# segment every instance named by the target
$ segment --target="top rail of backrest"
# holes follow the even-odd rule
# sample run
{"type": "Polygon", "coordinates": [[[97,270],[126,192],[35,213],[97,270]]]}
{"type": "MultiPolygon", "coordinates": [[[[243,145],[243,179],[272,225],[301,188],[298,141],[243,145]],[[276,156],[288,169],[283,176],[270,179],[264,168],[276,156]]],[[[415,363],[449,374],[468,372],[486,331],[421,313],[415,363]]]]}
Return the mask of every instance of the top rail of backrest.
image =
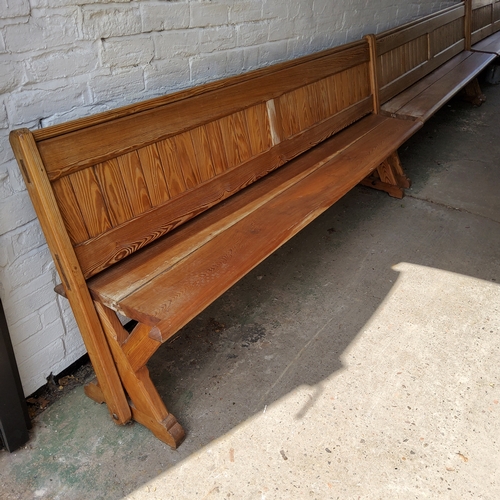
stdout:
{"type": "Polygon", "coordinates": [[[70,122],[35,131],[33,135],[38,151],[37,165],[43,164],[59,211],[84,276],[88,278],[158,238],[367,114],[373,110],[369,71],[369,51],[366,41],[359,41],[316,54],[206,85],[70,122]]]}
{"type": "Polygon", "coordinates": [[[499,30],[500,30],[500,0],[468,0],[472,2],[471,37],[471,43],[474,44],[480,41],[499,30]]]}
{"type": "Polygon", "coordinates": [[[386,102],[465,49],[465,5],[462,1],[460,4],[447,8],[417,20],[378,34],[373,37],[375,45],[376,61],[376,72],[378,84],[380,103],[386,102]]]}

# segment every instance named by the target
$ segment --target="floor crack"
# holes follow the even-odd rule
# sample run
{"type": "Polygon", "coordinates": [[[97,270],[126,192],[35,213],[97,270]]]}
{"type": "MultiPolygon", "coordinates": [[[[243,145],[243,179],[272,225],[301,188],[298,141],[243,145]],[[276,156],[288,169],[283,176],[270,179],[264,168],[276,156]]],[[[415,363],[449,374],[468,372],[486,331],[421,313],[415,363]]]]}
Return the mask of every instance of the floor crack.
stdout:
{"type": "Polygon", "coordinates": [[[427,198],[423,198],[410,194],[407,191],[405,194],[406,197],[425,202],[438,206],[451,210],[466,213],[470,215],[476,216],[495,223],[500,224],[500,221],[491,218],[481,214],[469,211],[469,210],[462,208],[455,207],[444,203],[432,200],[427,198]]]}

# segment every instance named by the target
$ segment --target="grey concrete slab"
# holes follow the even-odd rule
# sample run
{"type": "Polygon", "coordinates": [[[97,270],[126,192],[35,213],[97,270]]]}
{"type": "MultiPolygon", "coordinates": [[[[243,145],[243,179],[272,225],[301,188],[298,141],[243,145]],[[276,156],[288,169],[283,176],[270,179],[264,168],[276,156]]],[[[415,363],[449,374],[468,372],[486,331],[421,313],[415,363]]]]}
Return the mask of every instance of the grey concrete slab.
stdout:
{"type": "Polygon", "coordinates": [[[488,94],[488,101],[484,106],[472,107],[468,103],[458,99],[452,100],[443,111],[434,116],[426,125],[423,131],[412,138],[401,148],[400,155],[409,176],[415,179],[411,192],[412,196],[444,204],[453,208],[467,211],[499,221],[500,213],[500,197],[498,193],[498,174],[500,167],[500,121],[496,110],[500,109],[500,97],[497,92],[491,90],[488,94]]]}
{"type": "Polygon", "coordinates": [[[401,151],[402,161],[414,183],[406,198],[400,201],[359,186],[215,302],[154,356],[149,369],[167,405],[187,430],[187,440],[174,452],[139,425],[116,427],[104,408],[85,398],[80,387],[39,416],[28,447],[14,454],[0,453],[0,497],[7,499],[68,499],[315,498],[409,498],[500,498],[500,460],[498,448],[500,401],[500,238],[497,167],[500,145],[495,124],[500,105],[500,87],[485,87],[488,101],[479,109],[454,101],[423,128],[401,151]],[[481,126],[482,133],[464,133],[460,128],[481,126]],[[474,180],[465,175],[473,161],[474,180]]]}

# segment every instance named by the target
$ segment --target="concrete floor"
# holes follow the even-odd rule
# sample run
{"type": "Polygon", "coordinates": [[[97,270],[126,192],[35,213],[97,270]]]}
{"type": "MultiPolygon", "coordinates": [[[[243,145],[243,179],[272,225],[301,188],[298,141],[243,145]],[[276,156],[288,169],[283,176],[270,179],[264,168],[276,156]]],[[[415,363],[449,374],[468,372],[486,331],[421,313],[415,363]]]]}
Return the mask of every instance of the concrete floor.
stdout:
{"type": "Polygon", "coordinates": [[[484,86],[488,101],[478,109],[454,99],[399,151],[413,186],[402,201],[359,186],[245,278],[184,329],[174,342],[160,350],[151,364],[151,372],[167,405],[187,431],[187,440],[174,452],[139,425],[115,427],[104,408],[87,399],[79,387],[48,409],[36,421],[28,447],[13,454],[0,452],[0,499],[289,499],[385,499],[433,498],[446,499],[500,499],[500,185],[499,168],[500,146],[500,86],[484,86]]]}

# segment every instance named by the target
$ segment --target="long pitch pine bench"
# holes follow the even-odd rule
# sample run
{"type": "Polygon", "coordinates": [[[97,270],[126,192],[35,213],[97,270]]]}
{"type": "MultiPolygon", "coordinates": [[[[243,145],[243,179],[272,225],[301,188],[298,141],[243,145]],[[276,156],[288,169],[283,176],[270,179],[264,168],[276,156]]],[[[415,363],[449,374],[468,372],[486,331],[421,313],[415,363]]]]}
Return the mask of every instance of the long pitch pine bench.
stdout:
{"type": "Polygon", "coordinates": [[[156,99],[32,132],[24,128],[11,133],[12,146],[62,281],[63,293],[69,300],[97,376],[97,384],[86,386],[87,395],[100,402],[106,402],[111,415],[120,425],[132,419],[144,424],[161,440],[175,448],[185,436],[182,427],[167,410],[151,380],[146,365],[155,350],[242,277],[376,169],[381,180],[376,186],[398,196],[407,184],[397,157],[397,148],[422,125],[373,113],[375,100],[371,90],[368,42],[363,40],[314,55],[156,99]],[[123,327],[117,313],[138,322],[131,334],[123,327]]]}
{"type": "Polygon", "coordinates": [[[372,51],[373,94],[379,97],[375,107],[383,114],[404,119],[427,121],[432,115],[461,90],[465,88],[470,100],[479,105],[484,99],[480,91],[476,76],[496,58],[493,54],[470,51],[471,3],[461,3],[412,22],[379,34],[367,36],[372,51]]]}

